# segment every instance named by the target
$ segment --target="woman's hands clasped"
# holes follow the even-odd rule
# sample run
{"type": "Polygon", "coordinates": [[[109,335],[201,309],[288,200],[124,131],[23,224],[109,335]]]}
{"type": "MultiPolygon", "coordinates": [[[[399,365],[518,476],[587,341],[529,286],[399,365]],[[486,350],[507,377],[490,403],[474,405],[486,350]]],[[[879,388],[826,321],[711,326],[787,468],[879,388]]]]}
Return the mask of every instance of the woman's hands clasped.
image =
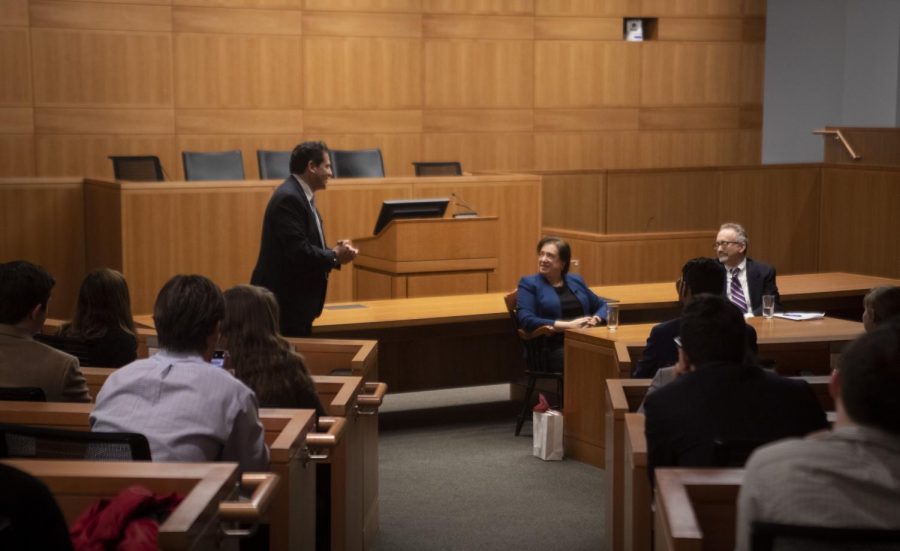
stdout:
{"type": "Polygon", "coordinates": [[[586,316],[570,320],[555,320],[553,327],[555,331],[565,331],[566,329],[583,328],[587,328],[599,326],[603,321],[597,316],[586,316]]]}

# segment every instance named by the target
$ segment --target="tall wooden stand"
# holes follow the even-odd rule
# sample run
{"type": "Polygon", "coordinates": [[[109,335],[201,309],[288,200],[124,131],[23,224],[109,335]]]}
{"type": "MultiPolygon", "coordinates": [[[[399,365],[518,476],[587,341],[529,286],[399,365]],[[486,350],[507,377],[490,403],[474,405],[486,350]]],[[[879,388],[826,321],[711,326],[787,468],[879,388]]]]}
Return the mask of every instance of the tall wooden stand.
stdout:
{"type": "Polygon", "coordinates": [[[354,262],[354,300],[370,300],[481,293],[489,292],[488,277],[498,266],[498,217],[477,217],[473,218],[409,219],[392,221],[378,236],[355,241],[361,251],[354,262]]]}

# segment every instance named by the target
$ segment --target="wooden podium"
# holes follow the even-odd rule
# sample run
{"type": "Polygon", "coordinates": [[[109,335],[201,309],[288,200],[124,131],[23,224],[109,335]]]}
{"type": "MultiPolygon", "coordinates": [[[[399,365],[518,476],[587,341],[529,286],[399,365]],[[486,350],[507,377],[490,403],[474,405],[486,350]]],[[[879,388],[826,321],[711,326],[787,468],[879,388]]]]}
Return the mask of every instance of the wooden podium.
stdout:
{"type": "Polygon", "coordinates": [[[498,238],[499,226],[497,217],[473,217],[466,218],[402,219],[392,221],[382,232],[373,237],[355,240],[360,252],[354,261],[354,300],[371,300],[482,293],[488,292],[488,275],[497,268],[498,238]]]}

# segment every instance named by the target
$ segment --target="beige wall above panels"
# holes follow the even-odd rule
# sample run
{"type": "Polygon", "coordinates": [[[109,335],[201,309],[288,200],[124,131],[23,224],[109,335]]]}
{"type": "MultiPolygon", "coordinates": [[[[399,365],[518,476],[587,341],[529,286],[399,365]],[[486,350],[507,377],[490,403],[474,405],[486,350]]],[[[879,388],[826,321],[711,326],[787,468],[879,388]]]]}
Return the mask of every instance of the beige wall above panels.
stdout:
{"type": "Polygon", "coordinates": [[[288,149],[301,139],[326,139],[334,148],[382,147],[388,176],[412,175],[412,161],[461,160],[466,171],[630,168],[759,163],[766,5],[763,0],[64,0],[8,0],[0,5],[0,108],[21,108],[29,111],[0,114],[0,175],[110,176],[109,154],[156,154],[172,178],[181,177],[180,154],[185,147],[202,150],[242,149],[248,178],[256,176],[255,151],[262,148],[288,149]],[[623,17],[655,18],[653,40],[628,44],[622,40],[623,17]]]}

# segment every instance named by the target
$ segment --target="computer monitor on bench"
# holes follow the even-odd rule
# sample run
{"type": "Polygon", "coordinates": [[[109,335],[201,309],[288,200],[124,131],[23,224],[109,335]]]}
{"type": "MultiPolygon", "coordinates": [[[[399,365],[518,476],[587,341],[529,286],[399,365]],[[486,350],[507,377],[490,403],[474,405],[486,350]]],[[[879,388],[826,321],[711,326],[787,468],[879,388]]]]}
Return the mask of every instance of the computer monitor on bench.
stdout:
{"type": "Polygon", "coordinates": [[[449,202],[449,198],[432,198],[430,199],[388,200],[383,202],[374,230],[375,236],[379,233],[392,221],[396,219],[425,218],[442,218],[447,208],[449,202]]]}

